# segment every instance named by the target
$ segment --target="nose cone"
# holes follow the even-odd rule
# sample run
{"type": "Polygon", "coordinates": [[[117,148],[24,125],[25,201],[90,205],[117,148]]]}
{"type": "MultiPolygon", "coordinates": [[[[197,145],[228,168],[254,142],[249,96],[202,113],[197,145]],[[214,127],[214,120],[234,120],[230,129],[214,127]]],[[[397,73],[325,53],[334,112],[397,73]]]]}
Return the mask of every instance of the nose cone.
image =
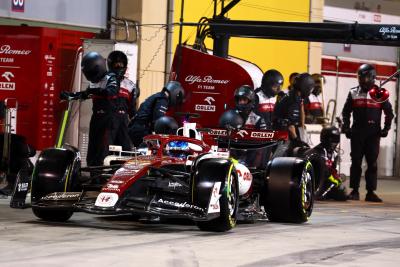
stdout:
{"type": "Polygon", "coordinates": [[[369,90],[369,94],[372,99],[377,102],[381,102],[379,103],[386,101],[389,97],[389,91],[383,88],[371,88],[373,89],[369,90]]]}

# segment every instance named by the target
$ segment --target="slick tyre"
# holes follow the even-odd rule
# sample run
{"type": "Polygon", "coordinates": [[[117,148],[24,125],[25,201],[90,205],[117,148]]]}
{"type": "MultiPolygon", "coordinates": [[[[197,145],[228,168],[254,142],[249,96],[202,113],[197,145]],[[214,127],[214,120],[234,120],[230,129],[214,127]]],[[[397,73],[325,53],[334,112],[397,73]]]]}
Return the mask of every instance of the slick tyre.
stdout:
{"type": "Polygon", "coordinates": [[[279,222],[302,223],[306,222],[311,215],[314,201],[314,176],[312,164],[308,161],[297,158],[283,157],[279,158],[276,158],[271,162],[267,185],[267,191],[265,195],[265,207],[268,219],[274,222],[279,222]]]}
{"type": "Polygon", "coordinates": [[[43,220],[61,222],[66,221],[73,215],[73,207],[68,208],[60,207],[58,202],[53,203],[43,200],[43,197],[55,192],[66,192],[77,191],[79,190],[77,178],[80,166],[80,160],[76,152],[62,148],[51,148],[42,151],[36,163],[32,178],[31,196],[32,210],[35,216],[43,220]]]}
{"type": "Polygon", "coordinates": [[[198,222],[198,226],[200,230],[204,231],[223,232],[230,230],[236,226],[236,215],[238,207],[238,185],[236,176],[231,173],[230,177],[225,180],[225,184],[224,188],[221,188],[220,195],[221,193],[220,202],[220,216],[215,219],[210,221],[198,222]]]}
{"type": "Polygon", "coordinates": [[[64,210],[51,210],[43,209],[35,207],[32,207],[32,210],[35,216],[41,219],[46,221],[59,222],[64,222],[69,220],[73,214],[73,212],[72,211],[64,210]]]}
{"type": "Polygon", "coordinates": [[[197,224],[200,230],[218,232],[222,232],[230,230],[236,226],[236,219],[238,208],[239,191],[237,177],[233,164],[234,163],[227,159],[220,159],[210,158],[199,161],[196,165],[195,175],[192,182],[193,190],[193,196],[194,204],[203,208],[208,214],[208,216],[212,216],[217,213],[210,212],[209,202],[210,204],[212,198],[216,199],[219,206],[219,212],[218,216],[208,221],[198,221],[197,224]],[[219,192],[213,192],[214,186],[220,182],[219,192]]]}

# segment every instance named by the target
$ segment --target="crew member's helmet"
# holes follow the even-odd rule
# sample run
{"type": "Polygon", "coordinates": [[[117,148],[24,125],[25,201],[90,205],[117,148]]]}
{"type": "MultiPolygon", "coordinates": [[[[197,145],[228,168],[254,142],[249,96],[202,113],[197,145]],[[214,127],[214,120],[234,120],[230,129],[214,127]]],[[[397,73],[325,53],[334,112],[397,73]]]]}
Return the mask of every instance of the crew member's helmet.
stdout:
{"type": "Polygon", "coordinates": [[[221,116],[219,120],[219,126],[222,128],[234,129],[238,129],[242,127],[244,123],[244,121],[242,117],[236,110],[227,110],[229,111],[225,111],[221,116]]]}
{"type": "Polygon", "coordinates": [[[162,91],[167,91],[169,95],[169,106],[171,107],[179,105],[183,103],[184,97],[184,90],[179,81],[169,81],[165,86],[162,91]]]}
{"type": "Polygon", "coordinates": [[[313,94],[318,95],[322,92],[322,85],[325,84],[325,77],[322,75],[318,73],[315,73],[311,75],[314,81],[315,85],[313,90],[312,91],[313,94]]]}
{"type": "Polygon", "coordinates": [[[264,73],[263,77],[262,78],[261,88],[264,93],[267,94],[277,95],[281,89],[283,84],[283,79],[284,81],[282,74],[278,71],[274,69],[271,69],[264,73]]]}
{"type": "Polygon", "coordinates": [[[325,127],[321,130],[320,137],[320,141],[324,148],[331,150],[334,150],[340,142],[340,132],[338,128],[334,126],[327,126],[329,127],[325,127]]]}
{"type": "Polygon", "coordinates": [[[88,52],[83,58],[81,64],[81,68],[83,73],[87,80],[93,83],[96,83],[100,81],[105,75],[107,71],[105,59],[98,53],[96,52],[88,52]]]}
{"type": "Polygon", "coordinates": [[[162,134],[175,135],[178,128],[178,124],[174,118],[167,116],[163,116],[156,120],[154,126],[154,132],[157,134],[162,134]]]}
{"type": "Polygon", "coordinates": [[[128,59],[125,53],[121,51],[115,50],[117,51],[113,51],[108,55],[107,60],[107,62],[108,70],[116,74],[118,78],[122,79],[124,76],[127,69],[128,59]]]}
{"type": "Polygon", "coordinates": [[[295,90],[300,92],[301,93],[301,97],[304,99],[308,97],[313,89],[314,89],[315,83],[313,79],[309,73],[301,73],[295,78],[293,87],[294,87],[295,90]]]}
{"type": "Polygon", "coordinates": [[[255,93],[253,89],[249,86],[247,85],[243,85],[241,86],[235,90],[234,96],[236,109],[241,113],[243,113],[247,115],[255,108],[255,93]],[[242,103],[243,99],[247,99],[246,103],[242,103]]]}
{"type": "Polygon", "coordinates": [[[368,64],[362,64],[359,68],[357,72],[359,84],[360,86],[363,90],[367,91],[375,84],[376,72],[375,68],[372,65],[368,64]]]}

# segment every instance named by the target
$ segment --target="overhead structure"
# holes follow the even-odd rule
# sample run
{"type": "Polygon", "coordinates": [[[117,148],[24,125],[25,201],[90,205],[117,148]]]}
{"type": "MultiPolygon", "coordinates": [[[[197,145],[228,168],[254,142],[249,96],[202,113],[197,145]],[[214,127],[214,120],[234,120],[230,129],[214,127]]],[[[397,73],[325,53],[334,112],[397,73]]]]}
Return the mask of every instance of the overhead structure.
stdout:
{"type": "Polygon", "coordinates": [[[240,0],[232,0],[228,5],[224,6],[224,1],[221,1],[221,11],[217,16],[217,0],[215,0],[214,7],[214,14],[213,18],[201,18],[199,23],[183,23],[184,26],[197,26],[198,28],[195,46],[201,48],[206,36],[210,37],[214,40],[213,49],[213,54],[222,57],[227,57],[229,49],[229,41],[230,37],[257,38],[302,41],[355,44],[400,47],[400,25],[384,24],[369,24],[349,23],[320,23],[298,22],[257,21],[237,20],[231,20],[224,16],[227,12],[240,2],[240,0]]]}

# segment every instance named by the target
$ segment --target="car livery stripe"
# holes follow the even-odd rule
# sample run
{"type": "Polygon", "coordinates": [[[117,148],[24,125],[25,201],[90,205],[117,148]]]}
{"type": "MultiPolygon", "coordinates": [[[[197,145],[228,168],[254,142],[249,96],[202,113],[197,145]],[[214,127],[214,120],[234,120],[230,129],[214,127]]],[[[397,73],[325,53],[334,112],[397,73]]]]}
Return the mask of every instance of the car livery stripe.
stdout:
{"type": "Polygon", "coordinates": [[[228,199],[231,200],[231,194],[230,196],[231,190],[231,180],[230,182],[232,172],[234,165],[238,164],[238,161],[233,158],[230,158],[231,163],[228,173],[228,183],[227,187],[228,199]]]}
{"type": "MultiPolygon", "coordinates": [[[[302,208],[304,213],[306,213],[305,204],[305,194],[306,186],[307,186],[305,181],[304,180],[303,178],[301,182],[302,184],[302,208]]],[[[305,165],[306,170],[308,171],[312,167],[312,163],[311,162],[307,160],[306,164],[305,165]]]]}

